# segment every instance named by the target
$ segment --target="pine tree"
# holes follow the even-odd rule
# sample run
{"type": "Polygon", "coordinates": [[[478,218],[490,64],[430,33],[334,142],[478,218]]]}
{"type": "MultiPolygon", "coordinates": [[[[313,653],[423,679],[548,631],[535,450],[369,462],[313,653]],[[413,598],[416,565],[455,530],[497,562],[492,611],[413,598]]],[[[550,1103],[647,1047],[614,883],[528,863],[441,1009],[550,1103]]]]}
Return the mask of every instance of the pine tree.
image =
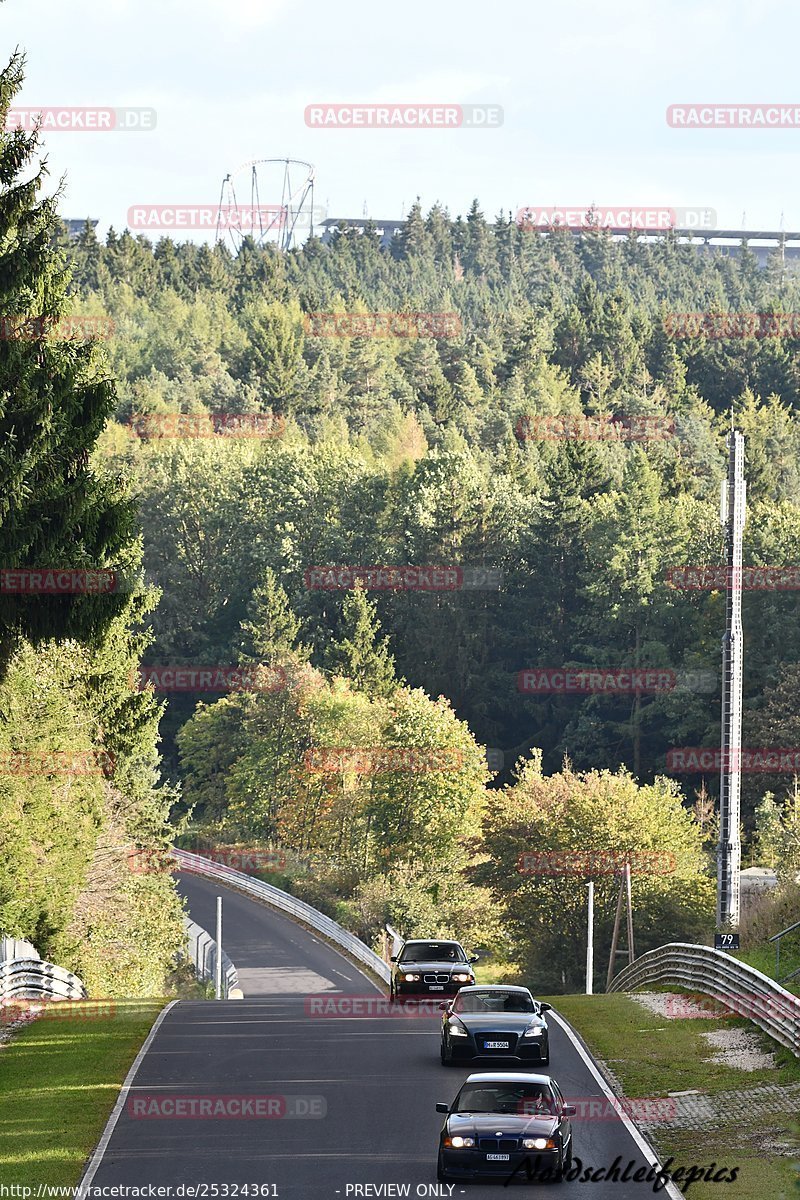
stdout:
{"type": "MultiPolygon", "coordinates": [[[[35,160],[39,137],[19,129],[0,135],[0,310],[5,328],[0,343],[0,566],[7,568],[105,568],[126,571],[133,560],[133,507],[114,480],[96,474],[89,464],[89,454],[115,406],[116,392],[97,342],[54,339],[54,324],[65,313],[68,276],[63,259],[51,245],[58,222],[55,198],[38,199],[46,174],[46,164],[35,160]]],[[[0,658],[5,663],[22,636],[34,642],[54,637],[87,639],[99,636],[125,604],[124,595],[25,595],[0,593],[0,658]]],[[[0,130],[24,77],[24,57],[17,52],[0,75],[0,130]]]]}
{"type": "Polygon", "coordinates": [[[245,649],[240,658],[244,661],[256,660],[267,664],[280,663],[290,657],[308,660],[309,648],[297,644],[303,621],[295,616],[286,592],[278,582],[276,572],[271,568],[267,568],[263,585],[255,590],[249,610],[251,619],[242,623],[242,630],[246,637],[245,649]]]}
{"type": "Polygon", "coordinates": [[[397,686],[393,656],[389,651],[386,639],[379,639],[380,626],[374,606],[362,587],[356,587],[344,597],[342,605],[343,636],[329,647],[326,654],[326,668],[333,673],[346,677],[358,688],[373,696],[390,696],[397,686]]]}

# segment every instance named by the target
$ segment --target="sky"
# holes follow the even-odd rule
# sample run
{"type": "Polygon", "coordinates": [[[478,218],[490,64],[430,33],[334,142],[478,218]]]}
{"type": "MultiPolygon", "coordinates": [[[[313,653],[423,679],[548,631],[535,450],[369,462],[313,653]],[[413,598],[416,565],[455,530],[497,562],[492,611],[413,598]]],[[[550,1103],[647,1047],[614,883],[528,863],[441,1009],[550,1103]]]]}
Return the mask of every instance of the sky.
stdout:
{"type": "MultiPolygon", "coordinates": [[[[669,105],[789,104],[800,103],[796,63],[800,12],[792,0],[628,0],[479,4],[471,0],[407,0],[392,6],[342,0],[334,6],[316,0],[6,0],[0,6],[0,46],[4,60],[18,46],[27,55],[26,80],[18,107],[154,108],[155,128],[144,130],[61,130],[43,137],[52,183],[65,178],[62,216],[98,218],[100,231],[125,228],[131,206],[217,205],[223,177],[250,160],[291,157],[315,165],[315,205],[333,217],[401,218],[418,196],[426,212],[436,201],[463,215],[476,196],[487,217],[526,207],[646,206],[713,209],[718,228],[800,230],[800,124],[778,128],[675,128],[666,121],[669,105]],[[480,128],[315,128],[305,122],[307,105],[376,104],[500,105],[503,123],[480,128]]],[[[264,167],[260,175],[261,203],[279,204],[282,170],[264,167]]]]}

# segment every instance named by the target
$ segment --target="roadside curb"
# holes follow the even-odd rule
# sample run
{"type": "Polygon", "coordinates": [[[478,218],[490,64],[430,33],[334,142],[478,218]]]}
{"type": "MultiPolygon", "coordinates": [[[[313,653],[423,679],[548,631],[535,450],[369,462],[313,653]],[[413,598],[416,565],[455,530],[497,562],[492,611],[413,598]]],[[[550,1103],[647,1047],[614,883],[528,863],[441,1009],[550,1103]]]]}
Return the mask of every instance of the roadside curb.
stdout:
{"type": "Polygon", "coordinates": [[[124,1080],[116,1103],[109,1117],[100,1140],[94,1150],[76,1190],[76,1195],[80,1197],[90,1185],[99,1167],[119,1119],[122,1114],[131,1086],[141,1064],[155,1037],[165,1017],[180,1000],[176,999],[169,1002],[158,1014],[148,1034],[138,1052],[124,1080]]]}
{"type": "MultiPolygon", "coordinates": [[[[548,1017],[557,1021],[596,1080],[606,1097],[610,1100],[619,1102],[621,1098],[616,1094],[605,1078],[600,1067],[583,1039],[570,1023],[555,1010],[551,1010],[548,1017]]],[[[618,1113],[620,1119],[639,1148],[650,1161],[650,1165],[661,1165],[661,1160],[652,1143],[624,1111],[618,1113]]],[[[672,1200],[683,1200],[683,1194],[671,1180],[664,1189],[664,1194],[672,1200]]]]}

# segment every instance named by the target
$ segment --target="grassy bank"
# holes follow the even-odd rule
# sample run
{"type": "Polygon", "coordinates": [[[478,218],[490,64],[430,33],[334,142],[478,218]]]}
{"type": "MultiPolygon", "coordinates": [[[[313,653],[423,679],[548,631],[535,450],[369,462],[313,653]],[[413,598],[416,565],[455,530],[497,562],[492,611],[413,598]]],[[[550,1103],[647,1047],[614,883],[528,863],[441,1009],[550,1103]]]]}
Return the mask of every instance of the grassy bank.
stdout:
{"type": "MultiPolygon", "coordinates": [[[[548,998],[581,1035],[594,1054],[611,1069],[627,1097],[659,1097],[692,1089],[709,1094],[754,1088],[764,1084],[787,1084],[800,1082],[800,1061],[760,1033],[764,1049],[773,1049],[779,1066],[746,1072],[711,1060],[712,1050],[700,1034],[733,1027],[755,1028],[743,1020],[669,1019],[654,1014],[625,995],[613,994],[593,996],[573,995],[548,998]]],[[[798,1144],[790,1113],[761,1113],[754,1104],[752,1114],[743,1120],[740,1114],[710,1130],[656,1130],[649,1135],[663,1158],[674,1156],[676,1165],[712,1164],[740,1168],[738,1178],[729,1190],[734,1200],[794,1200],[798,1196],[793,1158],[780,1154],[778,1148],[798,1144]]],[[[700,1182],[690,1187],[690,1200],[719,1200],[719,1185],[700,1182]]]]}
{"type": "Polygon", "coordinates": [[[98,1141],[129,1068],[162,1006],[162,1000],[111,1001],[112,1009],[105,1015],[78,1015],[78,1011],[38,1018],[0,1046],[0,1185],[77,1184],[87,1157],[98,1141]]]}

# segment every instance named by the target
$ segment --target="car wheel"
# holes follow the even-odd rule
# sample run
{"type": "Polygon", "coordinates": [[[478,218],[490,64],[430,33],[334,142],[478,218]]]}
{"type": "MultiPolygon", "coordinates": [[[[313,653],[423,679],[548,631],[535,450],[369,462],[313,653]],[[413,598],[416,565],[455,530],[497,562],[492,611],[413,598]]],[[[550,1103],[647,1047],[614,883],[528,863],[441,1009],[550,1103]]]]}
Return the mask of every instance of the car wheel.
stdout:
{"type": "Polygon", "coordinates": [[[441,1151],[440,1150],[437,1160],[437,1180],[440,1182],[444,1182],[448,1181],[450,1177],[443,1167],[441,1151]]]}
{"type": "Polygon", "coordinates": [[[396,1002],[397,998],[394,983],[390,981],[389,1001],[392,1005],[396,1002]]]}
{"type": "Polygon", "coordinates": [[[441,1040],[440,1047],[440,1061],[443,1066],[448,1066],[452,1065],[452,1057],[447,1052],[444,1039],[441,1040]]]}
{"type": "Polygon", "coordinates": [[[558,1170],[555,1175],[555,1182],[563,1182],[566,1174],[570,1169],[572,1165],[572,1142],[570,1138],[569,1149],[562,1159],[558,1170]]]}

